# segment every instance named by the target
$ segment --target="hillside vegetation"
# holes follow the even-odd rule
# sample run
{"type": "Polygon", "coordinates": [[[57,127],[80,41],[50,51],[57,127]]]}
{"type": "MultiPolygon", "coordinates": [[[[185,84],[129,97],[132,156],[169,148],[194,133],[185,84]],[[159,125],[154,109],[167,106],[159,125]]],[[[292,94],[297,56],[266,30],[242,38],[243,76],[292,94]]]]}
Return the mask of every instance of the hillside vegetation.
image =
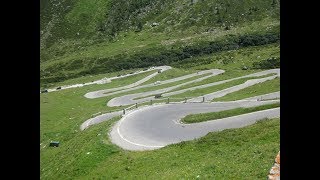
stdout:
{"type": "MultiPolygon", "coordinates": [[[[201,81],[183,85],[175,90],[179,90],[238,77],[273,68],[280,68],[280,51],[279,0],[40,0],[40,76],[41,88],[52,88],[65,85],[80,84],[131,73],[150,66],[169,65],[173,68],[160,73],[143,84],[159,82],[208,69],[222,69],[226,72],[201,81]]],[[[40,94],[40,179],[199,179],[242,179],[262,179],[266,177],[274,161],[274,157],[279,150],[280,118],[263,120],[244,128],[224,130],[220,132],[212,132],[200,138],[171,145],[153,151],[133,152],[122,149],[110,141],[108,134],[120,117],[94,125],[84,131],[80,131],[80,125],[95,114],[119,110],[130,106],[110,107],[106,105],[113,98],[135,93],[142,93],[181,84],[204,76],[201,75],[176,82],[127,91],[101,98],[88,99],[83,96],[87,93],[94,91],[125,86],[134,83],[157,71],[156,70],[113,80],[109,83],[89,85],[40,94]],[[59,148],[49,147],[50,141],[60,141],[59,148]]],[[[230,101],[279,91],[280,77],[272,80],[257,84],[229,94],[213,101],[230,101]]],[[[204,89],[186,92],[175,96],[183,98],[213,92],[245,82],[246,78],[238,80],[204,89]]],[[[237,109],[227,115],[239,113],[237,109]]],[[[149,105],[149,101],[142,105],[149,105]]]]}
{"type": "MultiPolygon", "coordinates": [[[[145,92],[157,87],[153,87],[130,91],[102,98],[90,99],[85,98],[84,94],[93,91],[123,86],[130,84],[152,73],[148,72],[116,80],[106,84],[98,84],[76,88],[66,89],[54,92],[40,94],[40,179],[91,179],[95,178],[110,179],[184,179],[200,177],[207,179],[217,178],[238,179],[244,177],[248,179],[258,179],[265,178],[273,163],[275,154],[279,151],[279,119],[267,121],[262,121],[252,126],[219,132],[211,133],[199,139],[172,145],[154,151],[132,152],[124,150],[111,142],[108,136],[112,126],[121,118],[117,117],[112,120],[97,124],[83,131],[79,129],[81,124],[98,112],[105,112],[119,110],[128,106],[118,107],[109,107],[105,104],[113,98],[127,94],[145,92]],[[57,148],[48,147],[50,141],[58,141],[62,144],[57,148]]],[[[256,69],[255,64],[262,64],[271,57],[280,57],[279,43],[265,45],[244,47],[238,50],[221,52],[199,57],[188,58],[187,63],[176,64],[177,68],[165,71],[151,79],[148,83],[166,80],[206,69],[217,68],[227,70],[223,74],[209,78],[201,82],[194,83],[192,86],[229,79],[261,71],[261,69],[256,69]],[[243,65],[248,66],[248,70],[242,70],[243,65]]],[[[253,86],[225,96],[231,100],[279,91],[279,78],[253,86]]],[[[86,82],[86,77],[80,77],[63,83],[69,84],[86,82]]],[[[110,77],[125,73],[125,70],[114,73],[103,74],[107,77],[110,77]]],[[[92,75],[91,80],[100,79],[104,76],[92,75]]],[[[212,88],[211,93],[217,90],[212,88]]],[[[192,95],[189,92],[188,97],[192,95]]]]}
{"type": "Polygon", "coordinates": [[[235,50],[243,47],[263,45],[279,41],[279,1],[275,0],[179,0],[98,0],[89,1],[85,0],[47,0],[40,0],[40,38],[41,62],[40,67],[41,87],[49,84],[90,74],[108,73],[126,69],[137,68],[159,65],[168,65],[181,62],[189,58],[229,50],[235,50]]]}

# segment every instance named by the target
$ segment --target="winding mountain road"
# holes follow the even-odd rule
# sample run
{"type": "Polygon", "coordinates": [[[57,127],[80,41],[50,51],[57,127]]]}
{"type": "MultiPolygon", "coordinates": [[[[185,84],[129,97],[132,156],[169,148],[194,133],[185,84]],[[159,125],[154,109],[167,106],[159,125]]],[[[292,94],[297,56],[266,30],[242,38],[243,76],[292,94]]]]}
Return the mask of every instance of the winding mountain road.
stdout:
{"type": "MultiPolygon", "coordinates": [[[[259,79],[255,79],[249,80],[242,84],[228,88],[224,90],[209,94],[204,95],[206,101],[210,101],[214,98],[221,97],[232,92],[234,92],[259,83],[276,78],[278,76],[280,76],[280,69],[272,69],[274,70],[269,70],[256,73],[240,77],[216,82],[203,85],[197,86],[176,91],[168,92],[173,90],[184,85],[189,84],[194,82],[198,82],[208,78],[207,76],[191,81],[171,87],[158,90],[140,93],[126,95],[113,98],[106,104],[111,107],[125,105],[131,105],[136,103],[147,102],[145,101],[155,100],[154,94],[162,93],[162,97],[168,97],[174,95],[180,94],[185,92],[194,90],[201,89],[214,86],[228,82],[243,78],[253,77],[257,77],[275,73],[278,74],[273,76],[259,79]],[[140,98],[142,99],[135,99],[140,98]]],[[[198,97],[191,100],[190,102],[198,102],[202,100],[202,97],[198,97]]],[[[217,72],[211,75],[216,75],[221,74],[217,72]]]]}
{"type": "MultiPolygon", "coordinates": [[[[96,91],[85,94],[85,97],[93,99],[94,98],[98,98],[112,95],[130,91],[144,88],[157,86],[161,85],[175,82],[183,80],[197,76],[202,76],[200,75],[208,74],[207,76],[199,78],[195,80],[190,81],[174,86],[154,91],[147,92],[141,93],[145,95],[150,94],[155,94],[160,93],[164,91],[169,91],[173,89],[175,89],[181,86],[195,82],[198,82],[211,77],[219,74],[224,73],[224,70],[214,69],[211,70],[207,70],[194,73],[179,77],[167,80],[161,82],[161,84],[157,84],[151,83],[146,85],[140,86],[139,86],[138,85],[143,83],[155,76],[155,75],[159,74],[157,73],[150,75],[139,81],[129,85],[117,88],[114,88],[96,91]],[[137,86],[139,87],[134,88],[132,87],[137,86]]],[[[108,104],[108,106],[112,106],[127,105],[124,103],[119,103],[119,105],[114,105],[108,104]]],[[[138,102],[144,102],[142,101],[144,100],[140,101],[138,102]]]]}
{"type": "MultiPolygon", "coordinates": [[[[85,83],[79,84],[68,85],[60,86],[60,89],[56,89],[59,87],[48,89],[47,91],[49,92],[60,91],[64,89],[68,89],[72,88],[81,87],[89,85],[98,84],[102,84],[111,83],[113,79],[114,80],[123,78],[139,74],[155,70],[161,70],[162,72],[168,70],[172,68],[173,67],[167,66],[160,66],[156,67],[152,67],[147,69],[143,71],[137,71],[129,74],[118,76],[107,78],[106,77],[99,80],[94,81],[85,83]]],[[[115,91],[119,90],[133,87],[141,84],[150,79],[158,74],[158,72],[156,72],[152,74],[132,84],[125,86],[117,88],[109,89],[111,91],[115,91]]],[[[90,92],[89,93],[87,98],[91,98],[90,92]]],[[[107,92],[109,91],[102,90],[101,93],[107,92]]],[[[94,94],[95,92],[91,92],[92,93],[94,94]]],[[[96,98],[94,97],[92,97],[92,98],[96,98]]],[[[95,93],[97,93],[100,94],[97,92],[95,93]]]]}
{"type": "Polygon", "coordinates": [[[190,124],[181,124],[178,120],[189,114],[193,114],[209,112],[216,112],[241,107],[248,107],[273,103],[276,101],[243,101],[239,102],[210,103],[174,104],[157,105],[140,109],[132,112],[128,114],[115,124],[110,133],[111,141],[124,149],[131,150],[151,150],[160,148],[165,146],[171,144],[194,139],[199,138],[210,132],[233,128],[238,128],[246,126],[253,123],[262,118],[268,118],[279,117],[280,108],[276,108],[247,114],[210,121],[190,124]]]}
{"type": "MultiPolygon", "coordinates": [[[[210,132],[219,131],[224,129],[244,127],[261,119],[266,118],[280,117],[280,108],[270,109],[237,116],[199,123],[185,124],[180,123],[180,119],[187,115],[192,114],[223,111],[240,107],[251,107],[280,102],[280,92],[276,92],[235,101],[221,102],[210,102],[212,99],[224,96],[228,94],[250,86],[280,77],[280,69],[273,69],[221,81],[193,87],[175,91],[174,89],[193,82],[198,82],[210,77],[223,73],[223,70],[213,69],[179,77],[164,81],[162,83],[169,83],[189,78],[201,74],[201,75],[209,73],[209,75],[170,87],[141,93],[130,94],[113,98],[106,104],[109,106],[118,106],[129,105],[143,102],[154,99],[154,94],[163,93],[164,97],[182,93],[192,90],[200,89],[217,85],[232,81],[238,79],[250,77],[255,78],[248,80],[244,83],[198,97],[192,98],[186,103],[173,103],[144,106],[128,111],[124,115],[122,110],[110,113],[103,114],[89,119],[82,124],[80,128],[82,131],[90,126],[110,119],[114,117],[122,115],[122,118],[114,125],[109,134],[112,142],[124,149],[137,151],[158,149],[167,145],[198,138],[203,136],[210,132]],[[204,96],[206,101],[201,103],[196,103],[201,101],[204,96]],[[271,76],[259,78],[259,76],[269,75],[271,76]]],[[[138,84],[128,86],[122,89],[110,89],[87,93],[84,97],[91,98],[97,98],[144,87],[151,87],[152,83],[142,86],[138,84]]]]}

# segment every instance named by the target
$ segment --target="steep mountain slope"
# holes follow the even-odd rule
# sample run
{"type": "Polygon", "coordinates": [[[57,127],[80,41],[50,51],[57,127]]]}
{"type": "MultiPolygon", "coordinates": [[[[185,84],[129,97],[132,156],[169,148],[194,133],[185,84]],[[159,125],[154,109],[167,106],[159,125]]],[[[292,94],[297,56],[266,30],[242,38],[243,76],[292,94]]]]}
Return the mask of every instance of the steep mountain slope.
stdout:
{"type": "MultiPolygon", "coordinates": [[[[279,40],[279,1],[274,0],[152,0],[61,0],[40,0],[40,37],[41,51],[40,58],[41,62],[40,67],[41,83],[42,85],[88,74],[94,74],[138,67],[144,67],[154,65],[160,65],[183,60],[191,56],[196,56],[241,47],[244,41],[264,41],[260,44],[272,43],[279,40]],[[213,51],[199,51],[206,44],[214,44],[218,42],[219,48],[213,51]],[[149,60],[156,55],[163,57],[155,60],[149,60]],[[188,51],[192,51],[189,56],[180,56],[188,51]],[[221,48],[226,46],[230,48],[221,48]],[[115,62],[119,64],[114,66],[115,62]]],[[[255,42],[248,45],[260,45],[255,42]]]]}

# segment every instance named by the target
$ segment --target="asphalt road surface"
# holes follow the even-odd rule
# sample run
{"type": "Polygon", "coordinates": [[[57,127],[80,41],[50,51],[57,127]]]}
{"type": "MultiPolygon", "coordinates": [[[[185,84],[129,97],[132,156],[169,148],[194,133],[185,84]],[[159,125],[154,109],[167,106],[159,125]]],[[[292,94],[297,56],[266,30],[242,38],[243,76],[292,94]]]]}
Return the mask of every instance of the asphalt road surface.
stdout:
{"type": "MultiPolygon", "coordinates": [[[[148,76],[137,82],[130,85],[125,86],[117,88],[114,88],[96,91],[90,92],[85,94],[85,97],[93,99],[94,98],[98,98],[112,95],[130,91],[139,89],[144,88],[157,86],[170,83],[179,81],[193,77],[198,76],[205,74],[209,74],[207,76],[201,77],[195,80],[192,80],[185,83],[182,83],[178,85],[167,88],[166,88],[159,90],[142,93],[143,94],[152,94],[159,93],[172,90],[184,85],[189,84],[194,82],[198,82],[211,77],[219,74],[224,73],[224,70],[214,69],[210,70],[208,70],[202,71],[171,79],[163,81],[159,84],[156,84],[152,83],[145,85],[141,86],[137,86],[139,85],[157,75],[158,73],[153,74],[148,76]]],[[[120,102],[120,105],[125,105],[124,103],[122,104],[120,102]]],[[[139,102],[144,102],[140,100],[139,102]]],[[[107,106],[111,106],[113,105],[109,105],[107,106]]]]}
{"type": "MultiPolygon", "coordinates": [[[[90,126],[110,119],[114,117],[122,115],[122,118],[115,124],[110,132],[111,141],[124,149],[137,151],[142,150],[151,150],[160,148],[171,144],[194,139],[204,136],[209,132],[220,131],[226,129],[243,127],[252,124],[261,119],[267,118],[280,117],[280,108],[270,109],[247,114],[199,123],[185,124],[180,123],[180,119],[189,114],[193,114],[211,112],[215,112],[232,109],[240,107],[250,107],[273,103],[280,102],[280,92],[276,92],[248,98],[242,100],[225,102],[208,102],[215,98],[224,96],[228,94],[253,85],[259,83],[279,77],[280,77],[280,69],[272,69],[239,77],[189,88],[176,91],[171,91],[181,86],[181,84],[176,86],[142,93],[130,94],[113,98],[108,102],[108,106],[116,106],[129,105],[154,99],[154,94],[160,93],[164,93],[163,96],[169,96],[197,89],[205,88],[232,81],[237,79],[249,77],[257,77],[273,73],[277,74],[263,78],[258,78],[249,80],[242,84],[204,95],[206,102],[196,103],[202,101],[202,96],[191,99],[186,103],[174,103],[146,106],[128,111],[124,115],[122,110],[97,116],[89,119],[80,126],[82,131],[90,126]]],[[[85,97],[92,98],[96,98],[110,95],[111,94],[152,86],[154,84],[149,84],[142,86],[136,84],[114,92],[111,89],[93,92],[85,97]]],[[[207,76],[211,77],[223,73],[223,70],[215,69],[201,72],[199,74],[211,73],[207,76]]],[[[188,75],[164,81],[162,83],[169,83],[199,75],[198,73],[188,75]]],[[[182,84],[200,81],[209,77],[205,76],[192,81],[187,82],[182,84]]]]}
{"type": "MultiPolygon", "coordinates": [[[[116,97],[108,101],[107,105],[111,107],[125,105],[131,105],[136,103],[147,102],[145,101],[155,100],[154,94],[162,93],[162,97],[166,97],[198,89],[201,89],[214,86],[242,78],[263,76],[269,74],[276,73],[276,75],[264,78],[256,79],[249,80],[242,84],[235,86],[210,94],[204,95],[206,101],[210,101],[215,98],[221,97],[232,92],[234,92],[259,83],[276,78],[278,76],[280,76],[280,69],[274,69],[272,70],[268,70],[240,77],[216,82],[203,85],[197,86],[176,91],[168,92],[182,86],[183,85],[188,84],[193,82],[197,82],[198,79],[185,83],[171,87],[147,92],[133,94],[123,95],[125,96],[116,97]],[[142,99],[135,99],[140,98],[142,99]]],[[[197,102],[202,101],[202,97],[198,97],[191,100],[191,102],[197,102]]],[[[202,80],[204,78],[198,78],[202,80]]],[[[216,75],[218,74],[213,74],[216,75]]]]}
{"type": "MultiPolygon", "coordinates": [[[[64,89],[68,89],[72,88],[81,87],[89,85],[98,84],[103,84],[110,83],[112,80],[119,79],[147,72],[155,70],[161,70],[162,72],[172,68],[169,66],[159,66],[157,67],[152,67],[144,71],[137,71],[130,74],[129,74],[118,76],[107,78],[106,77],[99,80],[94,81],[80,84],[67,85],[61,86],[60,85],[61,89],[57,89],[57,87],[49,89],[48,88],[48,92],[60,91],[64,89]]],[[[118,90],[122,89],[129,88],[136,86],[150,79],[158,74],[157,72],[154,73],[134,83],[127,86],[120,87],[119,89],[114,88],[114,90],[118,90]]],[[[90,97],[91,96],[87,97],[90,98],[90,97]]],[[[41,94],[41,91],[40,92],[41,94]]]]}
{"type": "Polygon", "coordinates": [[[160,148],[170,144],[177,143],[183,141],[192,140],[204,136],[210,132],[233,128],[240,128],[252,124],[260,119],[266,118],[279,117],[280,113],[280,108],[271,109],[222,119],[198,123],[194,123],[186,125],[179,122],[180,119],[189,114],[203,113],[208,112],[214,112],[231,109],[239,107],[245,107],[274,103],[274,101],[243,101],[239,102],[209,103],[172,104],[158,105],[147,107],[134,111],[133,111],[125,116],[115,124],[110,133],[110,137],[113,143],[127,150],[151,150],[160,148]]]}

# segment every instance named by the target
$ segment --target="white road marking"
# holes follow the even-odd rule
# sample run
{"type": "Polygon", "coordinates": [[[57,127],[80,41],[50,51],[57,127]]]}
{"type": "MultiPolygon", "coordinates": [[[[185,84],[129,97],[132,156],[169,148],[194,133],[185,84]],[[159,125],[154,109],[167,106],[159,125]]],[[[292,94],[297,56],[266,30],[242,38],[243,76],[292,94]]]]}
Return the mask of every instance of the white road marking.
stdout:
{"type": "MultiPolygon", "coordinates": [[[[152,108],[156,105],[154,104],[151,106],[145,105],[135,109],[129,109],[135,106],[134,104],[129,107],[126,114],[122,115],[122,117],[115,125],[110,131],[113,133],[109,134],[112,142],[114,140],[114,143],[119,145],[121,147],[132,149],[141,149],[139,150],[154,149],[161,148],[167,146],[166,142],[158,141],[150,139],[144,142],[146,137],[139,135],[135,138],[134,135],[130,135],[130,132],[124,131],[121,133],[120,127],[127,127],[123,123],[126,119],[129,123],[130,116],[135,112],[141,112],[141,110],[152,108]],[[132,138],[135,142],[126,138],[125,136],[132,138]],[[149,144],[166,144],[164,145],[147,145],[149,144]],[[114,136],[115,140],[111,137],[114,136]],[[140,138],[145,137],[142,139],[140,138]]],[[[257,99],[252,99],[248,98],[234,101],[222,102],[202,102],[202,104],[221,104],[230,102],[231,103],[235,103],[239,105],[237,106],[243,107],[247,106],[245,102],[257,102],[257,99]]],[[[274,70],[269,70],[251,74],[233,79],[237,79],[241,78],[248,77],[260,76],[276,72],[280,77],[279,69],[272,69],[274,70]]],[[[228,117],[215,120],[213,121],[222,120],[229,118],[236,118],[236,120],[242,116],[256,113],[259,120],[259,113],[271,111],[273,110],[280,109],[280,107],[269,109],[239,115],[235,116],[228,117]]],[[[263,80],[263,81],[267,80],[271,78],[275,78],[277,76],[271,76],[266,78],[256,79],[246,81],[244,84],[249,86],[257,83],[263,80]]],[[[103,121],[94,121],[98,118],[92,118],[83,123],[82,130],[87,128],[91,125],[98,123],[103,121]]],[[[176,124],[183,127],[190,126],[196,124],[204,123],[204,122],[188,124],[181,123],[181,119],[176,120],[171,120],[176,124]]],[[[256,106],[259,104],[253,103],[249,103],[247,107],[256,106]]],[[[280,102],[280,98],[276,100],[269,100],[270,103],[275,102],[280,102]]],[[[231,88],[232,92],[239,90],[238,86],[233,89],[231,88]]],[[[228,94],[221,90],[221,96],[228,94]]],[[[156,106],[164,106],[168,104],[164,103],[156,106]]],[[[137,82],[132,85],[140,87],[137,82]]],[[[273,95],[276,96],[280,96],[280,93],[273,95]]],[[[228,80],[224,80],[220,82],[228,82],[228,80]]],[[[194,102],[186,102],[189,104],[194,102]]],[[[269,95],[273,93],[271,93],[264,95],[269,95]]],[[[180,101],[176,103],[181,103],[180,101]]],[[[209,120],[205,122],[210,122],[209,120]]],[[[102,115],[109,114],[107,113],[102,115]]],[[[212,94],[206,94],[211,95],[212,94]]],[[[259,96],[265,96],[261,95],[259,96]]]]}
{"type": "Polygon", "coordinates": [[[117,132],[122,139],[131,144],[133,144],[139,146],[153,148],[160,148],[165,146],[157,146],[145,145],[137,143],[132,142],[125,138],[123,136],[120,132],[120,127],[122,123],[125,119],[125,118],[128,116],[124,117],[120,120],[118,125],[117,128],[117,132]]]}

